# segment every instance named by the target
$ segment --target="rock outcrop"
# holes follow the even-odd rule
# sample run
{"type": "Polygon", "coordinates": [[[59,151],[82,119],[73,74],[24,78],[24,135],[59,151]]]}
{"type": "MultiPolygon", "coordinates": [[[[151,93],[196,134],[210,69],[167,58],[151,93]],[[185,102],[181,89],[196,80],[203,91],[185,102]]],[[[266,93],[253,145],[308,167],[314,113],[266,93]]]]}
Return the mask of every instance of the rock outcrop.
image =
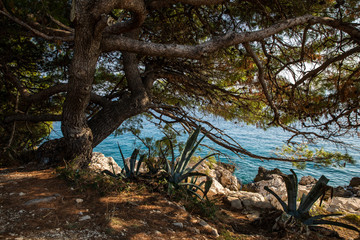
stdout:
{"type": "Polygon", "coordinates": [[[100,172],[104,170],[107,170],[111,172],[115,172],[115,174],[117,174],[121,172],[121,167],[116,163],[112,157],[105,157],[104,154],[96,152],[93,152],[91,161],[89,165],[89,168],[95,171],[100,172]]]}
{"type": "MultiPolygon", "coordinates": [[[[282,200],[287,201],[287,193],[285,183],[282,178],[283,173],[279,169],[267,170],[261,166],[253,183],[242,186],[240,181],[233,175],[235,167],[229,164],[204,162],[198,167],[197,171],[204,173],[213,178],[213,183],[210,192],[213,194],[220,194],[224,195],[224,200],[230,204],[233,209],[243,210],[264,209],[268,209],[273,208],[282,209],[281,205],[275,197],[263,188],[267,186],[279,195],[282,200]],[[242,188],[248,191],[241,191],[242,188]]],[[[344,212],[360,214],[360,178],[354,177],[347,188],[339,187],[333,189],[333,193],[334,197],[329,199],[322,204],[328,212],[344,212]]],[[[116,174],[122,171],[115,161],[110,157],[106,157],[101,153],[93,153],[93,157],[90,166],[90,168],[96,171],[108,170],[116,174]]],[[[309,193],[316,182],[316,179],[310,176],[305,176],[301,178],[298,187],[298,198],[309,193]]],[[[145,166],[142,165],[141,172],[146,172],[145,166]]]]}
{"type": "Polygon", "coordinates": [[[317,180],[314,177],[310,176],[304,176],[300,179],[299,184],[300,185],[306,185],[304,186],[309,185],[316,184],[317,180]]]}

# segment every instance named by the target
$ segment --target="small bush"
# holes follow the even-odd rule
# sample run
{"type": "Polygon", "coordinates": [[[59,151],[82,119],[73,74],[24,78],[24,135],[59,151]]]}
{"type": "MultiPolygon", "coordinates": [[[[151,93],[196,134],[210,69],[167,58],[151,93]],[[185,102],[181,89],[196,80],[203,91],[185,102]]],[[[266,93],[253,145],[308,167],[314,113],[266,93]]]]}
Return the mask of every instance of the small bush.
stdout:
{"type": "Polygon", "coordinates": [[[81,191],[85,191],[90,188],[95,190],[101,195],[105,195],[111,192],[116,191],[122,191],[127,188],[127,183],[119,179],[113,178],[109,176],[94,172],[88,169],[74,169],[71,165],[67,165],[64,167],[57,167],[56,171],[60,177],[71,183],[73,186],[81,191]]]}

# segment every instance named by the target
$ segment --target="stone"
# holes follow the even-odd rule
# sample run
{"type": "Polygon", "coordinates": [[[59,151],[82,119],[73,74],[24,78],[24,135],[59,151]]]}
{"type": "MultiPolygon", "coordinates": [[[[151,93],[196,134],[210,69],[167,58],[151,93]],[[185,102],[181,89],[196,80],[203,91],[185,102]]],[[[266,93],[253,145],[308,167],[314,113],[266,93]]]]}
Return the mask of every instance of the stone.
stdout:
{"type": "Polygon", "coordinates": [[[354,187],[349,190],[354,194],[356,195],[354,196],[360,197],[360,186],[356,186],[358,187],[354,187]]]}
{"type": "Polygon", "coordinates": [[[115,161],[112,157],[105,157],[104,154],[97,152],[93,152],[91,161],[89,165],[89,168],[95,171],[100,172],[104,170],[107,170],[113,173],[117,174],[121,172],[121,168],[115,161]]]}
{"type": "MultiPolygon", "coordinates": [[[[233,165],[225,163],[213,163],[209,164],[208,162],[204,161],[197,167],[197,171],[204,173],[213,179],[213,183],[209,191],[215,194],[226,194],[227,190],[237,191],[241,189],[241,182],[237,178],[237,177],[233,175],[235,168],[233,165]]],[[[196,163],[190,162],[189,167],[193,166],[196,163]]],[[[207,178],[203,177],[198,180],[202,181],[207,178]]]]}
{"type": "Polygon", "coordinates": [[[200,230],[199,229],[194,227],[192,230],[194,233],[199,234],[200,234],[200,230]]]}
{"type": "Polygon", "coordinates": [[[183,223],[179,222],[176,222],[172,224],[176,227],[183,228],[184,227],[183,223]]]}
{"type": "Polygon", "coordinates": [[[78,198],[75,200],[77,204],[84,202],[83,201],[83,199],[79,198],[78,198]]]}
{"type": "Polygon", "coordinates": [[[224,168],[218,167],[216,167],[215,170],[216,180],[220,182],[220,183],[224,188],[228,188],[229,190],[236,191],[240,189],[241,189],[241,184],[239,180],[228,170],[224,168]]]}
{"type": "Polygon", "coordinates": [[[306,185],[304,186],[309,185],[316,184],[317,180],[314,177],[310,176],[303,176],[299,182],[299,185],[306,185]]]}
{"type": "Polygon", "coordinates": [[[236,198],[230,198],[229,200],[231,207],[232,208],[239,209],[243,209],[244,207],[240,199],[236,198]]]}
{"type": "Polygon", "coordinates": [[[212,192],[214,194],[225,194],[226,192],[226,188],[224,188],[222,184],[215,179],[213,179],[212,185],[209,191],[210,192],[212,192]]]}
{"type": "Polygon", "coordinates": [[[343,197],[347,198],[352,197],[353,193],[349,190],[344,189],[344,188],[340,186],[333,189],[333,196],[338,197],[343,197]]]}
{"type": "Polygon", "coordinates": [[[235,165],[227,163],[222,162],[218,162],[218,165],[222,167],[223,168],[224,168],[232,173],[236,172],[235,171],[235,165]]]}
{"type": "Polygon", "coordinates": [[[203,226],[207,226],[209,224],[207,222],[201,219],[200,218],[199,225],[203,226]]]}
{"type": "Polygon", "coordinates": [[[225,200],[229,203],[230,203],[231,207],[237,209],[254,209],[258,208],[263,209],[268,209],[273,208],[269,201],[266,200],[262,194],[258,193],[242,191],[238,191],[231,194],[227,196],[225,200]]]}
{"type": "Polygon", "coordinates": [[[218,232],[216,228],[212,228],[210,232],[211,232],[211,233],[215,238],[219,237],[219,236],[218,232]]]}
{"type": "Polygon", "coordinates": [[[276,168],[272,170],[268,170],[261,166],[258,168],[258,172],[254,180],[254,182],[258,182],[264,180],[268,180],[272,179],[274,174],[280,175],[283,174],[278,168],[276,168]]]}
{"type": "Polygon", "coordinates": [[[25,193],[21,192],[20,191],[19,196],[22,196],[27,195],[25,193]]]}
{"type": "Polygon", "coordinates": [[[265,186],[267,186],[277,194],[283,201],[287,201],[287,193],[285,183],[282,178],[281,176],[274,174],[270,180],[262,180],[258,182],[253,183],[252,186],[256,193],[260,193],[265,199],[267,201],[271,203],[271,205],[278,209],[282,210],[282,206],[281,205],[275,197],[264,189],[265,186]]]}
{"type": "Polygon", "coordinates": [[[28,205],[27,206],[36,204],[50,202],[57,199],[59,196],[60,198],[60,194],[54,194],[54,195],[47,197],[37,199],[33,199],[28,201],[25,203],[24,204],[24,205],[28,205]]]}
{"type": "Polygon", "coordinates": [[[349,186],[354,187],[360,186],[360,177],[353,177],[350,181],[350,182],[349,186]]]}
{"type": "Polygon", "coordinates": [[[357,214],[360,214],[360,198],[349,198],[337,197],[333,197],[327,208],[327,211],[332,212],[345,212],[357,214]]]}
{"type": "Polygon", "coordinates": [[[91,218],[91,216],[87,215],[80,217],[79,220],[80,221],[90,220],[91,218]]]}

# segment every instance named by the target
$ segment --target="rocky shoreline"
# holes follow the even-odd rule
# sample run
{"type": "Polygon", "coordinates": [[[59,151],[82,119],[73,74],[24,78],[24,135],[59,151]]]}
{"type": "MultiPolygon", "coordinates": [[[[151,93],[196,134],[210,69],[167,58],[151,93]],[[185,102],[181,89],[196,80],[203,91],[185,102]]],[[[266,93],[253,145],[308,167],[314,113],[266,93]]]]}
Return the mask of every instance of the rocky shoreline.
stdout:
{"type": "MultiPolygon", "coordinates": [[[[214,195],[223,195],[224,199],[230,204],[233,209],[237,210],[254,211],[264,209],[269,209],[274,208],[281,209],[279,202],[268,192],[263,188],[267,186],[275,191],[283,200],[287,200],[287,194],[285,184],[281,176],[282,172],[278,169],[268,170],[260,166],[253,183],[242,185],[240,181],[233,175],[235,168],[233,165],[224,163],[214,163],[204,162],[198,167],[198,171],[205,173],[213,179],[213,183],[209,194],[214,195]]],[[[328,212],[333,213],[355,214],[360,215],[360,177],[354,177],[346,188],[340,186],[335,188],[329,189],[329,194],[322,203],[322,208],[328,212]]],[[[101,153],[93,153],[93,157],[90,168],[96,171],[108,170],[112,172],[119,173],[121,169],[112,157],[106,157],[101,153]]],[[[305,176],[300,179],[298,189],[298,198],[309,192],[316,182],[316,179],[310,176],[305,176]]],[[[142,171],[146,171],[143,167],[142,171]]]]}

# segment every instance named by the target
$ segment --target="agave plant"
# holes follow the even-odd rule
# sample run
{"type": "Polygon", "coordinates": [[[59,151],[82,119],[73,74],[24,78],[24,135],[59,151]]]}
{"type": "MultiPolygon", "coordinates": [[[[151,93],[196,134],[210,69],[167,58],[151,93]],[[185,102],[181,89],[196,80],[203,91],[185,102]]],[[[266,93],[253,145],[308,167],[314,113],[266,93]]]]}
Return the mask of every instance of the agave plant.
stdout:
{"type": "Polygon", "coordinates": [[[121,172],[122,173],[117,174],[116,175],[113,167],[113,172],[111,172],[107,170],[102,171],[102,173],[118,178],[118,177],[127,178],[134,178],[138,176],[141,165],[145,157],[145,155],[141,155],[137,165],[136,164],[137,155],[139,154],[139,150],[138,149],[134,149],[134,151],[133,151],[129,161],[129,167],[128,164],[127,164],[119,144],[118,142],[118,147],[122,158],[124,167],[121,172]]]}
{"type": "MultiPolygon", "coordinates": [[[[168,188],[169,194],[174,188],[177,189],[181,186],[185,187],[189,192],[202,199],[206,196],[210,188],[212,183],[212,178],[203,173],[195,172],[195,170],[204,160],[216,154],[208,155],[200,160],[195,164],[191,167],[188,166],[192,157],[200,143],[205,136],[204,136],[197,142],[197,138],[201,130],[200,125],[189,137],[186,142],[184,147],[178,160],[175,159],[174,150],[170,141],[172,159],[170,163],[167,159],[166,162],[166,169],[165,169],[168,174],[168,188]],[[206,180],[202,181],[201,183],[197,183],[198,177],[206,177],[206,180]],[[202,198],[196,191],[202,192],[203,196],[202,198]]],[[[161,152],[165,159],[165,154],[161,151],[161,152]]]]}
{"type": "Polygon", "coordinates": [[[293,170],[289,170],[293,173],[289,175],[281,175],[285,182],[287,191],[288,201],[288,205],[273,191],[266,186],[263,188],[270,193],[278,200],[282,207],[284,211],[289,215],[299,220],[306,225],[314,225],[325,224],[334,225],[350,229],[359,232],[358,228],[342,223],[321,219],[330,216],[339,216],[343,214],[324,214],[313,216],[311,216],[309,212],[314,203],[322,196],[323,196],[328,188],[327,184],[329,180],[323,174],[307,195],[303,194],[301,198],[299,206],[297,208],[297,203],[298,181],[297,176],[293,170]]]}
{"type": "Polygon", "coordinates": [[[127,164],[121,149],[119,143],[118,146],[123,162],[124,168],[123,168],[121,173],[122,177],[127,178],[134,178],[139,175],[139,170],[143,161],[145,157],[145,155],[141,155],[137,165],[136,164],[136,160],[139,153],[139,149],[134,149],[134,151],[133,151],[129,161],[129,167],[127,164]]]}

